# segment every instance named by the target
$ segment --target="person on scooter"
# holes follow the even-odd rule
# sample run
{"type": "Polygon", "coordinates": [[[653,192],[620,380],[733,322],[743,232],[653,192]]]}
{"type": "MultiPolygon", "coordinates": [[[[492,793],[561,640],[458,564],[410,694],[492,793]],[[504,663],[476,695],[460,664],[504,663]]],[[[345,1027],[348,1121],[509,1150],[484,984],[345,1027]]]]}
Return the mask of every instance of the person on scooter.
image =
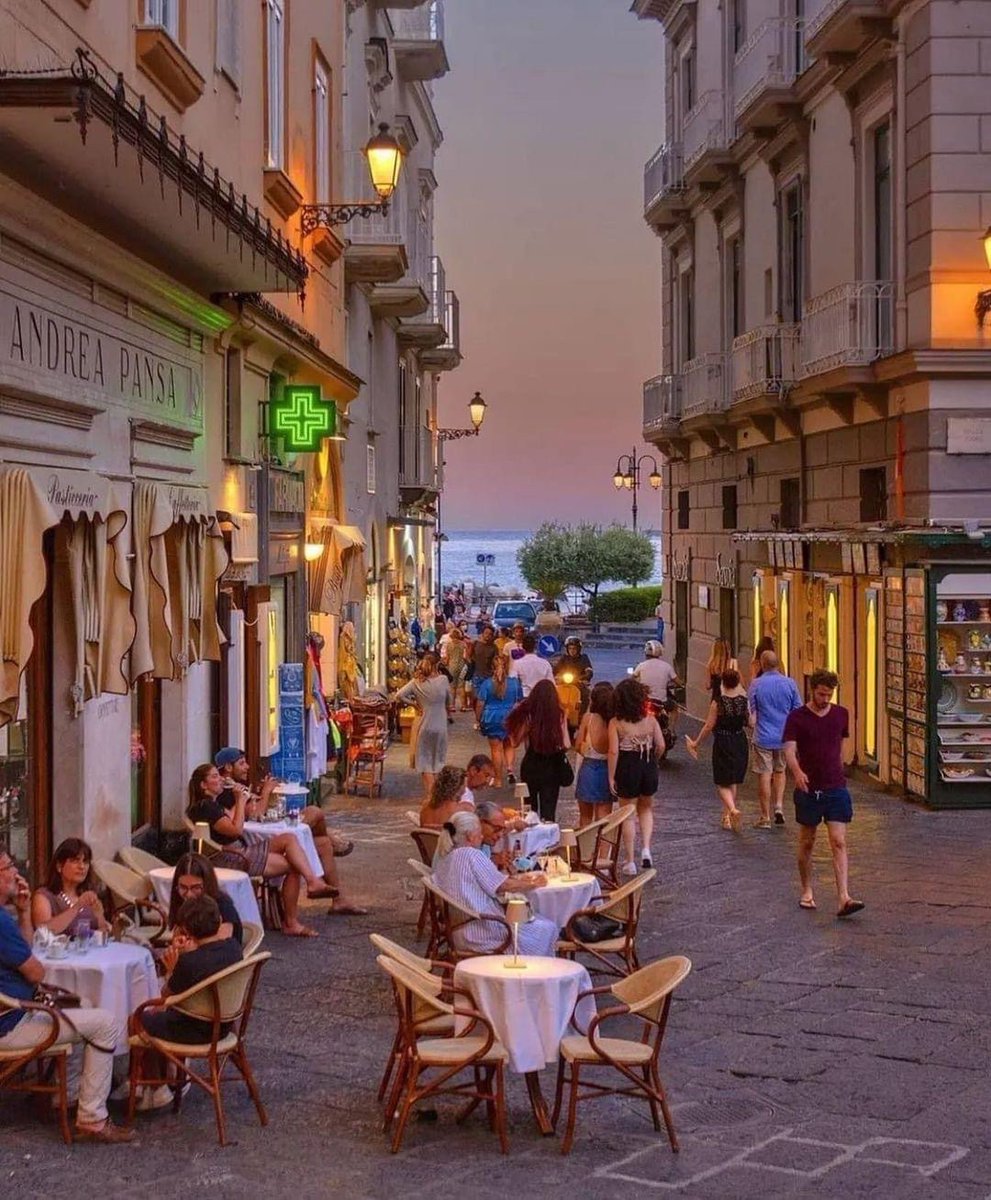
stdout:
{"type": "Polygon", "coordinates": [[[632,671],[633,676],[648,688],[650,712],[657,718],[669,750],[674,741],[672,714],[677,709],[670,696],[672,688],[679,686],[680,682],[674,667],[663,658],[663,646],[659,641],[652,639],[647,641],[644,647],[645,658],[632,671]]]}
{"type": "Polygon", "coordinates": [[[579,688],[581,695],[580,709],[578,713],[579,720],[588,708],[590,692],[590,684],[594,674],[590,657],[584,652],[582,642],[577,636],[572,635],[565,639],[563,654],[559,656],[554,665],[555,682],[559,684],[575,685],[579,688]],[[564,675],[570,675],[570,679],[564,679],[564,675]]]}

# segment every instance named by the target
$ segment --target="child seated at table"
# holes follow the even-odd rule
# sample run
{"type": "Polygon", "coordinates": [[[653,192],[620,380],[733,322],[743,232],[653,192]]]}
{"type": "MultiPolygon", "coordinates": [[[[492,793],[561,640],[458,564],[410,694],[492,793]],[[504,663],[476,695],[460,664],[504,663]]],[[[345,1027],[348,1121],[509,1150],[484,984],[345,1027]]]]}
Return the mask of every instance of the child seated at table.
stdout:
{"type": "MultiPolygon", "coordinates": [[[[241,945],[231,937],[223,935],[221,913],[216,901],[207,894],[184,901],[178,911],[172,944],[166,952],[164,958],[168,978],[162,996],[176,995],[186,991],[210,976],[242,961],[241,945]]],[[[203,1044],[211,1039],[211,1023],[168,1009],[151,1008],[141,1013],[142,1024],[150,1034],[163,1040],[188,1044],[203,1044]]],[[[228,1022],[221,1025],[221,1037],[231,1030],[228,1022]]]]}

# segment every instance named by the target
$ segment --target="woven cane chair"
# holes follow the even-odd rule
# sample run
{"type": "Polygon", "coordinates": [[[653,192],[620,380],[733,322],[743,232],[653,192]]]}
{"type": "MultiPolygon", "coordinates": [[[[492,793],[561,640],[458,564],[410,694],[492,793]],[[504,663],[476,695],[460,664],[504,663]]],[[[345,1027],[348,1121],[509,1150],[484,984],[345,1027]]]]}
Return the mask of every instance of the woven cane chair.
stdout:
{"type": "Polygon", "coordinates": [[[264,931],[262,927],[252,922],[242,922],[242,954],[244,959],[252,957],[256,954],[264,938],[264,931]]]}
{"type": "Polygon", "coordinates": [[[118,857],[123,864],[133,871],[140,875],[145,876],[152,870],[169,866],[165,861],[150,853],[134,846],[127,846],[118,851],[118,857]]]}
{"type": "Polygon", "coordinates": [[[223,1074],[229,1065],[236,1070],[245,1084],[254,1103],[262,1126],[267,1125],[268,1119],[248,1060],[244,1043],[261,969],[271,956],[265,951],[214,974],[183,993],[150,1000],[140,1005],[132,1016],[130,1087],[128,1106],[128,1124],[133,1124],[139,1086],[171,1085],[174,1093],[173,1112],[178,1113],[186,1079],[203,1089],[213,1100],[219,1143],[227,1146],[226,1127],[221,1085],[237,1077],[223,1074]],[[189,1044],[164,1040],[149,1033],[141,1022],[142,1012],[161,1008],[170,1009],[203,1022],[210,1035],[203,1043],[189,1044]],[[175,1067],[177,1073],[174,1081],[152,1073],[147,1051],[156,1051],[175,1067]],[[190,1068],[190,1060],[205,1062],[209,1074],[200,1074],[190,1068]],[[228,1023],[232,1026],[227,1035],[221,1034],[221,1026],[228,1023]]]}
{"type": "Polygon", "coordinates": [[[609,891],[618,886],[618,859],[621,842],[621,829],[627,818],[635,812],[635,805],[629,804],[621,806],[608,816],[576,830],[577,850],[577,861],[574,868],[594,875],[609,891]]]}
{"type": "Polygon", "coordinates": [[[512,936],[511,927],[502,916],[478,913],[440,888],[432,877],[423,876],[423,884],[430,898],[433,914],[437,923],[439,944],[435,956],[455,964],[463,959],[488,954],[503,954],[510,944],[512,936]],[[466,946],[460,932],[465,927],[474,922],[482,922],[493,926],[501,936],[499,944],[489,949],[483,950],[466,946]]]}
{"type": "MultiPolygon", "coordinates": [[[[422,974],[433,982],[439,982],[442,986],[438,994],[444,999],[443,988],[449,983],[453,968],[451,964],[433,961],[415,954],[380,934],[369,934],[371,941],[378,953],[401,963],[409,968],[422,974]],[[439,971],[439,976],[433,973],[439,971]]],[[[421,1012],[418,1017],[418,1036],[451,1036],[454,1032],[454,1019],[446,1015],[437,1016],[421,1012]]],[[[384,1099],[393,1070],[399,1065],[402,1055],[401,1032],[398,1028],[379,1088],[378,1097],[380,1101],[384,1099]]]]}
{"type": "MultiPolygon", "coordinates": [[[[417,827],[409,832],[414,841],[422,862],[431,868],[441,832],[439,829],[420,827],[416,821],[417,827]]],[[[425,895],[417,923],[417,937],[422,937],[428,917],[428,901],[425,895]]]]}
{"type": "Polygon", "coordinates": [[[455,1095],[470,1101],[459,1115],[459,1124],[481,1103],[485,1101],[491,1129],[498,1134],[503,1154],[509,1152],[505,1106],[504,1067],[508,1054],[496,1039],[492,1026],[476,1008],[468,992],[451,988],[452,1004],[439,998],[441,981],[416,971],[396,960],[381,954],[376,961],[392,981],[400,1031],[401,1061],[394,1092],[397,1101],[386,1106],[386,1132],[399,1111],[391,1149],[398,1153],[413,1108],[421,1101],[444,1095],[455,1095]],[[420,1037],[423,1022],[441,1017],[462,1018],[468,1023],[464,1031],[449,1037],[420,1037]],[[457,1083],[457,1077],[469,1070],[472,1078],[457,1083]]]}
{"type": "MultiPolygon", "coordinates": [[[[569,1087],[568,1116],[561,1148],[562,1154],[568,1154],[572,1146],[579,1102],[610,1095],[620,1095],[642,1098],[648,1102],[655,1130],[660,1131],[662,1116],[673,1153],[680,1149],[659,1072],[658,1062],[674,991],[691,971],[691,961],[683,956],[671,956],[648,965],[608,986],[592,989],[597,994],[607,993],[616,1002],[596,1012],[585,1033],[562,1038],[554,1110],[552,1122],[556,1125],[563,1103],[565,1087],[569,1087]],[[602,1025],[618,1017],[638,1019],[642,1027],[640,1040],[602,1035],[602,1025]],[[589,1070],[611,1068],[623,1075],[624,1083],[617,1087],[610,1087],[587,1079],[589,1070]]],[[[579,1001],[592,993],[585,991],[579,997],[579,1001]]]]}
{"type": "Polygon", "coordinates": [[[41,1012],[50,1020],[50,1029],[35,1046],[5,1049],[0,1038],[0,1090],[23,1092],[55,1098],[62,1137],[66,1144],[71,1145],[73,1140],[68,1117],[67,1060],[72,1048],[67,1042],[59,1043],[60,1028],[57,1014],[53,1009],[35,1002],[14,998],[0,992],[0,1015],[12,1012],[41,1012]]]}
{"type": "Polygon", "coordinates": [[[263,921],[264,928],[277,932],[282,930],[285,915],[281,889],[284,876],[268,878],[257,875],[250,875],[248,859],[239,851],[229,846],[224,846],[207,836],[202,837],[189,817],[184,815],[183,820],[191,839],[190,846],[200,842],[204,856],[211,859],[222,853],[228,858],[235,857],[239,863],[239,868],[249,875],[263,921]]]}
{"type": "Polygon", "coordinates": [[[122,916],[126,923],[122,940],[148,945],[153,944],[161,939],[167,924],[167,913],[153,898],[153,889],[150,879],[122,864],[109,860],[95,859],[92,864],[93,872],[110,893],[111,919],[122,916]]]}
{"type": "Polygon", "coordinates": [[[572,915],[564,929],[565,936],[558,944],[558,954],[574,960],[577,954],[590,955],[595,961],[586,965],[593,974],[628,976],[640,967],[636,946],[636,940],[645,888],[656,876],[656,870],[650,869],[641,873],[608,896],[603,903],[588,908],[572,915]],[[576,930],[576,918],[591,915],[603,915],[623,925],[622,932],[615,937],[594,943],[582,941],[576,930]]]}

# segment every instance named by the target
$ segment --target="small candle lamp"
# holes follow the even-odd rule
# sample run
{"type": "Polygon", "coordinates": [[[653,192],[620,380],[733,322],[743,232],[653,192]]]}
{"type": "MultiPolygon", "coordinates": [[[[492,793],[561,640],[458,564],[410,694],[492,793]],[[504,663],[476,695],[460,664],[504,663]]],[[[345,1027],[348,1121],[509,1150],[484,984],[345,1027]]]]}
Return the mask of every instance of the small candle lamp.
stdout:
{"type": "Polygon", "coordinates": [[[503,964],[506,969],[512,969],[516,970],[525,969],[527,964],[519,959],[518,944],[519,926],[527,920],[529,910],[526,900],[521,897],[513,896],[507,902],[505,915],[507,922],[511,927],[513,940],[513,960],[503,964]]]}
{"type": "Polygon", "coordinates": [[[515,786],[515,796],[519,802],[520,812],[521,817],[525,815],[525,803],[529,797],[529,792],[528,785],[523,782],[518,782],[515,786]]]}
{"type": "Polygon", "coordinates": [[[577,847],[577,837],[574,829],[566,828],[562,828],[560,834],[560,845],[565,849],[566,853],[568,871],[566,876],[570,880],[572,877],[571,860],[571,852],[573,848],[577,847]]]}
{"type": "Polygon", "coordinates": [[[209,839],[210,833],[210,825],[206,822],[196,822],[194,827],[197,850],[199,854],[203,854],[204,843],[209,839]]]}

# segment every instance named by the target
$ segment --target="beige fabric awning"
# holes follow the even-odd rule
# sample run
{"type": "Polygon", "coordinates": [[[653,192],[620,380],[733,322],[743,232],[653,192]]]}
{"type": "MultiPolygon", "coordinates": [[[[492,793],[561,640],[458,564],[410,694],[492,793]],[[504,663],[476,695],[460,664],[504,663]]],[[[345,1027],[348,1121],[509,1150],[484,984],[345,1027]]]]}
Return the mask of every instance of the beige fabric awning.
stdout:
{"type": "Polygon", "coordinates": [[[145,674],[168,679],[181,677],[193,662],[208,660],[219,661],[222,635],[216,620],[217,583],[227,566],[227,555],[219,526],[206,488],[140,480],[134,487],[134,577],[132,607],[136,628],[130,667],[131,681],[145,674]]]}
{"type": "Polygon", "coordinates": [[[365,593],[364,547],[366,543],[363,535],[357,527],[339,523],[330,518],[315,516],[309,518],[313,541],[322,540],[325,547],[323,555],[311,565],[309,573],[310,610],[340,616],[345,602],[356,599],[363,600],[365,593]],[[360,596],[354,595],[360,579],[360,596]]]}
{"type": "Polygon", "coordinates": [[[21,675],[33,650],[33,637],[30,625],[31,608],[45,590],[47,575],[43,547],[43,534],[60,519],[26,469],[2,467],[0,471],[0,658],[3,672],[0,678],[0,726],[16,719],[21,675]]]}
{"type": "MultiPolygon", "coordinates": [[[[5,480],[0,523],[7,524],[9,488],[20,493],[30,513],[23,530],[14,529],[22,564],[22,573],[4,571],[0,586],[6,598],[0,600],[5,626],[9,615],[27,631],[26,656],[21,659],[17,676],[23,670],[31,651],[29,617],[31,604],[43,593],[46,581],[43,547],[43,532],[67,516],[71,519],[67,540],[75,664],[70,693],[77,716],[86,701],[103,693],[127,694],[129,687],[122,665],[133,638],[134,624],[129,612],[130,589],[126,556],[127,499],[109,478],[58,467],[0,467],[5,480]],[[20,584],[21,600],[8,599],[20,584]],[[29,600],[26,611],[18,619],[17,608],[29,600]],[[43,514],[43,524],[37,524],[37,514],[43,514]]],[[[0,714],[0,724],[16,713],[16,678],[4,679],[5,714],[0,714]]],[[[12,500],[11,514],[16,523],[19,502],[12,500]]],[[[8,638],[4,636],[4,662],[8,663],[8,638]]]]}

